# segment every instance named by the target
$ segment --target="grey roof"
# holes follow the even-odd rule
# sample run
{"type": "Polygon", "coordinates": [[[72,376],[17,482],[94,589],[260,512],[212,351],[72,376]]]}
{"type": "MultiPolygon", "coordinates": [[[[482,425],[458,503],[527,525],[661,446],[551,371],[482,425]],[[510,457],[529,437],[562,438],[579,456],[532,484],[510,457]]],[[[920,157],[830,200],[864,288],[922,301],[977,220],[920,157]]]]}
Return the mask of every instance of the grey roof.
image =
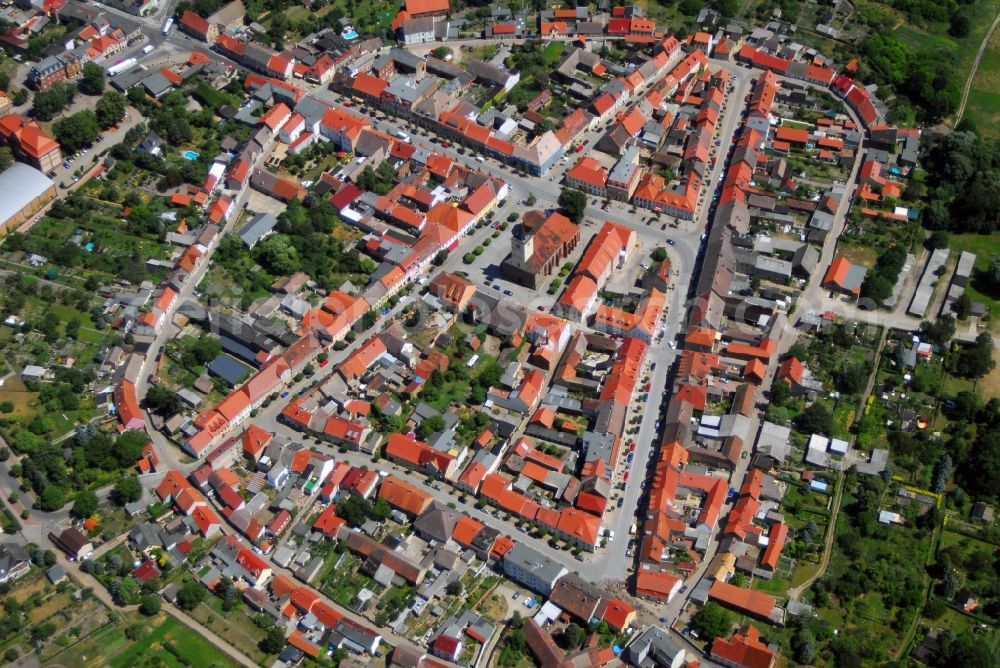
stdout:
{"type": "Polygon", "coordinates": [[[818,264],[820,257],[819,251],[813,246],[807,244],[800,246],[795,253],[792,260],[793,264],[796,268],[801,268],[805,273],[810,274],[814,273],[818,264]]]}
{"type": "Polygon", "coordinates": [[[160,72],[156,72],[142,81],[143,86],[153,97],[158,97],[172,88],[173,84],[160,72]]]}
{"type": "Polygon", "coordinates": [[[860,288],[867,272],[867,268],[861,265],[856,265],[852,264],[848,271],[842,286],[846,290],[852,290],[860,288]]]}
{"type": "Polygon", "coordinates": [[[46,573],[46,575],[50,581],[50,582],[55,583],[64,579],[68,575],[65,569],[60,564],[54,564],[46,573]]]}
{"type": "Polygon", "coordinates": [[[0,544],[0,575],[4,575],[20,564],[29,561],[29,557],[23,546],[17,543],[11,542],[0,544]]]}
{"type": "Polygon", "coordinates": [[[429,16],[424,17],[419,17],[411,19],[403,23],[401,27],[402,32],[407,35],[420,33],[433,32],[434,28],[434,18],[429,16]]]}
{"type": "Polygon", "coordinates": [[[681,664],[686,654],[686,650],[672,639],[667,631],[659,627],[651,626],[642,632],[628,648],[626,653],[628,662],[632,665],[644,668],[658,666],[668,666],[675,665],[675,660],[679,655],[681,664]]]}
{"type": "Polygon", "coordinates": [[[250,369],[229,355],[222,354],[209,363],[208,370],[211,374],[221,377],[228,383],[234,386],[243,380],[250,373],[250,369]]]}
{"type": "Polygon", "coordinates": [[[969,277],[972,273],[976,259],[976,254],[967,251],[963,251],[960,256],[955,271],[955,275],[958,277],[969,277]]]}
{"type": "Polygon", "coordinates": [[[783,461],[788,458],[790,447],[790,440],[791,432],[790,428],[765,421],[761,425],[756,444],[756,451],[766,454],[778,460],[783,461]]]}
{"type": "Polygon", "coordinates": [[[15,163],[0,175],[0,192],[4,195],[0,200],[0,226],[15,216],[23,209],[54,186],[53,182],[40,171],[24,163],[15,163]]]}
{"type": "Polygon", "coordinates": [[[459,517],[459,513],[446,507],[434,505],[414,521],[413,528],[419,534],[425,535],[441,542],[447,541],[451,536],[459,517]]]}
{"type": "Polygon", "coordinates": [[[633,172],[637,169],[640,152],[639,146],[631,146],[626,151],[612,169],[608,177],[609,182],[627,183],[633,172]]]}
{"type": "Polygon", "coordinates": [[[247,246],[252,247],[265,235],[272,231],[279,221],[271,213],[262,213],[257,215],[244,226],[237,233],[240,238],[247,246]]]}
{"type": "Polygon", "coordinates": [[[404,49],[394,47],[390,49],[389,54],[396,63],[410,68],[411,69],[417,69],[423,61],[420,57],[404,49]]]}
{"type": "Polygon", "coordinates": [[[386,89],[386,93],[406,102],[412,103],[423,96],[427,90],[436,85],[435,81],[432,77],[423,78],[419,82],[415,82],[413,78],[408,76],[400,76],[393,80],[386,89]]]}
{"type": "Polygon", "coordinates": [[[163,140],[156,132],[151,130],[141,142],[138,147],[139,150],[150,152],[158,148],[163,144],[163,140]]]}
{"type": "Polygon", "coordinates": [[[529,572],[542,581],[552,583],[560,574],[565,572],[565,568],[560,564],[529,547],[521,543],[516,543],[504,556],[504,570],[506,574],[509,567],[515,567],[529,572]]]}
{"type": "Polygon", "coordinates": [[[466,70],[478,78],[497,85],[505,85],[512,75],[508,72],[488,63],[478,60],[473,60],[466,65],[466,70]]]}

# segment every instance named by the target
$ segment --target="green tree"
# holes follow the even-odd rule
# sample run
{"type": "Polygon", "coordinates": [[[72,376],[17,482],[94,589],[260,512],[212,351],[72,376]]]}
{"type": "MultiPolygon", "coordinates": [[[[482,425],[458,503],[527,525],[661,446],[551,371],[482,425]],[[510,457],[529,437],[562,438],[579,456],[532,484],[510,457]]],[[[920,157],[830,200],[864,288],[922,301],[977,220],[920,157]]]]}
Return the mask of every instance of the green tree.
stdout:
{"type": "Polygon", "coordinates": [[[702,609],[691,618],[691,627],[697,631],[701,640],[709,642],[717,637],[728,637],[733,624],[732,614],[726,609],[714,602],[708,601],[702,609]]]}
{"type": "Polygon", "coordinates": [[[945,314],[940,316],[935,322],[923,321],[920,326],[921,332],[930,342],[940,347],[946,347],[954,336],[955,332],[955,320],[950,314],[945,314]]]}
{"type": "Polygon", "coordinates": [[[940,668],[951,668],[960,666],[977,667],[997,666],[1000,662],[1000,658],[992,648],[990,642],[984,642],[983,638],[965,631],[940,651],[933,664],[940,668]]]}
{"type": "Polygon", "coordinates": [[[563,639],[568,649],[574,649],[581,646],[586,636],[584,630],[578,625],[574,623],[570,623],[566,627],[563,633],[563,639]]]}
{"type": "Polygon", "coordinates": [[[808,628],[801,628],[795,635],[792,640],[793,649],[794,649],[796,662],[805,665],[809,665],[813,663],[816,653],[816,643],[815,638],[812,633],[808,628]]]}
{"type": "Polygon", "coordinates": [[[568,217],[575,223],[579,224],[583,219],[587,203],[587,199],[585,194],[578,190],[568,188],[564,188],[560,193],[558,200],[558,204],[565,214],[568,217]]]}
{"type": "Polygon", "coordinates": [[[187,120],[181,116],[172,117],[166,124],[165,129],[165,136],[169,143],[173,145],[178,145],[190,142],[193,138],[193,132],[187,120]]]}
{"type": "Polygon", "coordinates": [[[418,435],[425,440],[429,438],[434,434],[443,431],[447,425],[442,415],[433,415],[422,421],[417,430],[418,435]]]}
{"type": "Polygon", "coordinates": [[[83,66],[82,77],[78,85],[79,91],[85,94],[93,96],[100,95],[104,90],[106,83],[105,72],[102,67],[92,62],[88,62],[83,66]]]}
{"type": "Polygon", "coordinates": [[[951,18],[948,33],[952,36],[960,39],[968,36],[971,29],[971,20],[969,14],[964,11],[958,11],[953,14],[951,18]]]}
{"type": "Polygon", "coordinates": [[[128,103],[124,95],[115,91],[109,91],[102,96],[98,101],[95,107],[95,112],[98,123],[101,128],[106,130],[118,124],[124,119],[128,103]]]}
{"type": "Polygon", "coordinates": [[[84,147],[92,144],[99,134],[99,129],[97,119],[93,111],[89,110],[84,110],[60,119],[53,124],[53,133],[66,153],[73,153],[84,147]]]}
{"type": "Polygon", "coordinates": [[[13,164],[14,160],[12,150],[8,147],[0,147],[0,171],[5,170],[13,164]]]}
{"type": "Polygon", "coordinates": [[[972,311],[972,300],[966,292],[963,292],[956,300],[954,306],[955,315],[958,320],[964,320],[968,319],[972,311]]]}
{"type": "Polygon", "coordinates": [[[284,633],[280,628],[274,627],[267,631],[267,633],[260,643],[260,650],[267,654],[278,654],[284,649],[286,642],[284,633]]]}
{"type": "Polygon", "coordinates": [[[141,600],[139,609],[142,614],[146,616],[154,616],[160,612],[162,602],[158,595],[151,593],[143,596],[141,600]]]}
{"type": "Polygon", "coordinates": [[[65,503],[65,498],[66,494],[64,488],[54,485],[48,485],[41,494],[39,505],[43,511],[54,511],[62,508],[65,503]]]}
{"type": "Polygon", "coordinates": [[[139,601],[141,594],[141,587],[137,580],[131,577],[126,577],[119,581],[118,587],[114,593],[115,602],[121,605],[132,605],[139,601]]]}
{"type": "Polygon", "coordinates": [[[369,517],[378,521],[383,521],[387,519],[391,516],[392,509],[387,500],[379,498],[373,503],[369,512],[369,517]]]}
{"type": "Polygon", "coordinates": [[[934,250],[948,247],[950,242],[950,234],[944,230],[936,230],[926,239],[925,246],[930,250],[934,250]]]}
{"type": "Polygon", "coordinates": [[[283,234],[276,234],[270,236],[257,245],[254,252],[255,259],[271,274],[278,276],[288,276],[298,271],[301,267],[301,261],[297,250],[289,237],[283,234]]]}
{"type": "Polygon", "coordinates": [[[168,418],[180,412],[183,406],[178,394],[160,385],[151,385],[145,398],[146,406],[153,412],[165,418],[168,418]]]}
{"type": "Polygon", "coordinates": [[[361,497],[354,495],[349,495],[337,503],[336,512],[337,516],[343,518],[348,525],[354,528],[360,527],[367,519],[371,511],[371,503],[361,497]]]}
{"type": "Polygon", "coordinates": [[[177,594],[178,606],[184,610],[191,610],[198,606],[206,597],[206,589],[198,583],[193,581],[187,581],[181,587],[177,594]]]}
{"type": "Polygon", "coordinates": [[[667,250],[663,247],[659,247],[654,250],[652,257],[655,261],[660,262],[667,260],[668,254],[667,250]]]}
{"type": "Polygon", "coordinates": [[[97,511],[98,505],[98,499],[95,493],[90,490],[80,490],[76,495],[70,514],[79,519],[84,519],[90,517],[97,511]]]}
{"type": "Polygon", "coordinates": [[[127,475],[119,479],[116,483],[113,490],[112,497],[119,505],[123,505],[137,501],[142,497],[142,487],[137,477],[133,475],[127,475]]]}
{"type": "Polygon", "coordinates": [[[76,89],[75,85],[65,82],[58,82],[46,90],[38,92],[34,95],[32,114],[39,121],[50,121],[64,109],[70,105],[75,97],[76,89]]]}
{"type": "Polygon", "coordinates": [[[833,432],[833,417],[829,410],[824,406],[818,402],[812,404],[798,415],[794,420],[796,428],[802,433],[811,434],[815,433],[830,436],[833,432]]]}
{"type": "Polygon", "coordinates": [[[995,366],[993,359],[993,338],[987,331],[979,334],[973,344],[961,347],[954,356],[953,368],[956,375],[966,378],[981,378],[990,372],[995,366]]]}

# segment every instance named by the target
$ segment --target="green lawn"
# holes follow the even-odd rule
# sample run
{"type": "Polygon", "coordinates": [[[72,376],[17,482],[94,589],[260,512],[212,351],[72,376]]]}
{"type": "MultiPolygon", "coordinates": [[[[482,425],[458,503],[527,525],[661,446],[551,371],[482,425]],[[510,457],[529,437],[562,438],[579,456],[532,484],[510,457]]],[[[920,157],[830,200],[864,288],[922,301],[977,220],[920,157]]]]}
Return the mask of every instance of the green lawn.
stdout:
{"type": "Polygon", "coordinates": [[[976,53],[985,35],[986,30],[1000,11],[1000,0],[978,0],[969,9],[972,27],[968,36],[961,39],[952,38],[947,32],[949,27],[947,23],[932,23],[922,26],[918,26],[906,23],[901,14],[888,8],[888,3],[876,3],[896,20],[902,21],[893,31],[894,35],[907,45],[919,49],[926,48],[953,55],[957,62],[957,69],[961,74],[963,84],[970,70],[976,53]]]}
{"type": "Polygon", "coordinates": [[[184,666],[213,666],[226,667],[239,665],[218,651],[202,637],[168,615],[162,615],[152,620],[129,614],[121,623],[109,624],[62,653],[51,658],[49,664],[87,668],[107,665],[113,668],[130,668],[147,664],[153,656],[167,666],[180,668],[184,666]],[[131,641],[124,635],[125,627],[133,623],[142,628],[142,637],[136,641],[131,641]]]}
{"type": "Polygon", "coordinates": [[[964,118],[971,120],[984,137],[1000,137],[1000,86],[1000,28],[993,35],[974,76],[967,103],[964,118]]]}
{"type": "Polygon", "coordinates": [[[543,61],[546,66],[553,66],[561,60],[565,47],[565,45],[561,42],[553,42],[548,44],[543,51],[543,61]]]}

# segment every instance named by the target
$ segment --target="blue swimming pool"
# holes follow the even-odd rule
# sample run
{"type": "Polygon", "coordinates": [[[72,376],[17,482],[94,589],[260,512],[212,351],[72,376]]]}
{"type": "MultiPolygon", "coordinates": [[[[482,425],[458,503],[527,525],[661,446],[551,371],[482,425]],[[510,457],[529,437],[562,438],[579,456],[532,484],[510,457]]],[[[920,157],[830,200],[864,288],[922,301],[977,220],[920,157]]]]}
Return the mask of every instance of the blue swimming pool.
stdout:
{"type": "Polygon", "coordinates": [[[342,37],[347,40],[353,40],[358,37],[358,33],[353,29],[348,29],[350,30],[346,30],[342,33],[342,37]]]}
{"type": "Polygon", "coordinates": [[[188,160],[194,160],[198,159],[200,154],[194,151],[188,150],[182,153],[182,157],[188,160]]]}

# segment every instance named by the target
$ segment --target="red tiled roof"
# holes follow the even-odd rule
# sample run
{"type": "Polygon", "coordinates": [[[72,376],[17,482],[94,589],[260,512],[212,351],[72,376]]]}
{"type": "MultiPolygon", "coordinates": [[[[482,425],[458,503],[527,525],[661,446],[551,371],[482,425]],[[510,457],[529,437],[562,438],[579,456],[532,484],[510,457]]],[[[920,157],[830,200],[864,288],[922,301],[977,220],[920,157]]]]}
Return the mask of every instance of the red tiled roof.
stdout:
{"type": "Polygon", "coordinates": [[[451,537],[459,544],[467,547],[471,545],[473,540],[478,533],[485,525],[472,518],[465,516],[461,516],[456,523],[451,537]]]}
{"type": "Polygon", "coordinates": [[[776,375],[776,379],[789,381],[797,385],[801,385],[804,379],[805,367],[796,357],[790,357],[780,364],[776,375]]]}
{"type": "Polygon", "coordinates": [[[442,13],[446,12],[450,9],[450,4],[449,0],[405,0],[405,11],[412,16],[418,16],[423,14],[442,13]]]}
{"type": "Polygon", "coordinates": [[[791,144],[795,144],[804,145],[809,142],[809,134],[807,130],[798,128],[794,128],[786,126],[781,126],[776,129],[775,135],[776,139],[781,141],[785,141],[791,144]]]}
{"type": "Polygon", "coordinates": [[[636,590],[637,594],[667,600],[676,587],[681,583],[680,578],[665,572],[655,571],[643,568],[638,573],[636,577],[636,590]]]}
{"type": "Polygon", "coordinates": [[[764,619],[768,618],[775,605],[775,598],[757,591],[739,587],[718,580],[713,583],[708,597],[732,608],[752,614],[764,619]]]}
{"type": "Polygon", "coordinates": [[[849,260],[842,256],[838,256],[831,263],[823,280],[823,284],[831,283],[837,286],[842,286],[852,266],[849,260]]]}
{"type": "Polygon", "coordinates": [[[747,626],[744,630],[738,631],[728,640],[721,637],[715,638],[711,646],[710,655],[714,658],[726,661],[726,665],[734,665],[746,668],[771,668],[774,664],[776,656],[764,643],[759,640],[759,630],[752,626],[747,626]]]}
{"type": "Polygon", "coordinates": [[[786,541],[788,533],[788,526],[780,522],[772,525],[769,535],[769,543],[761,559],[761,564],[772,571],[776,570],[780,554],[786,541]]]}
{"type": "Polygon", "coordinates": [[[385,500],[392,506],[412,516],[419,515],[429,507],[432,501],[430,495],[423,492],[416,487],[394,476],[390,475],[384,478],[379,489],[378,497],[385,500]]]}

